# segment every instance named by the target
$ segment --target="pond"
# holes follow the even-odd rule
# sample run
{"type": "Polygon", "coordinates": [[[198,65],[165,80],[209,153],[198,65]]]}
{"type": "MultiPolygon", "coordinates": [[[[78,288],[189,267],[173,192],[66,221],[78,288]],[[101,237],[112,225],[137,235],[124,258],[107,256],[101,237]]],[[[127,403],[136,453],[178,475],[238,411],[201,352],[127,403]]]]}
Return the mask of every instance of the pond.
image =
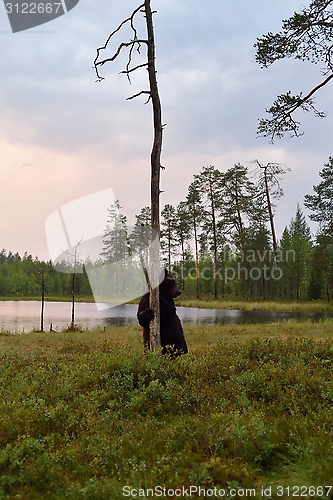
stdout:
{"type": "MultiPolygon", "coordinates": [[[[220,324],[266,323],[293,319],[297,321],[304,321],[309,320],[317,322],[329,318],[333,318],[333,313],[320,313],[253,311],[210,309],[203,309],[178,307],[177,311],[183,323],[192,325],[201,324],[211,325],[220,324]]],[[[75,306],[75,323],[79,324],[85,328],[91,328],[97,326],[117,325],[118,326],[136,324],[137,305],[127,304],[99,311],[97,309],[95,303],[82,303],[78,302],[75,306]]],[[[0,301],[0,331],[23,332],[39,329],[41,304],[39,301],[0,301]]],[[[49,330],[51,323],[54,330],[61,330],[70,324],[71,316],[71,302],[45,302],[44,327],[45,331],[49,330]]]]}

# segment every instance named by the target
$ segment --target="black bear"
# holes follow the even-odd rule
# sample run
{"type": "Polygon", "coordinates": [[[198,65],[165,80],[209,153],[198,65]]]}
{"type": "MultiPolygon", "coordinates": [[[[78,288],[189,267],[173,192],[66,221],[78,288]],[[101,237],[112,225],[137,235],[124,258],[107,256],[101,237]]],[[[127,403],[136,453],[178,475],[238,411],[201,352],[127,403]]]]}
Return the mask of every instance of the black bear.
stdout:
{"type": "MultiPolygon", "coordinates": [[[[160,309],[160,329],[162,352],[164,354],[168,354],[172,357],[187,353],[188,351],[187,345],[184,337],[183,330],[180,320],[176,312],[176,308],[174,302],[174,298],[178,297],[181,293],[177,285],[175,278],[165,270],[164,278],[159,287],[160,309]]],[[[154,316],[154,312],[149,306],[149,292],[140,299],[137,316],[139,323],[143,328],[143,338],[145,348],[150,348],[150,329],[149,324],[154,316]]]]}

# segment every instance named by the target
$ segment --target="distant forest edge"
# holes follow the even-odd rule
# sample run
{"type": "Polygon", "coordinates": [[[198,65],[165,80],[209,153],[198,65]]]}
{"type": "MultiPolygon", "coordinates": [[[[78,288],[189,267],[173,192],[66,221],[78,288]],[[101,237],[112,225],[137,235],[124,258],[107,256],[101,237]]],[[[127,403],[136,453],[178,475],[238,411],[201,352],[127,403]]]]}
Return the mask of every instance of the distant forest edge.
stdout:
{"type": "MultiPolygon", "coordinates": [[[[310,219],[319,223],[317,233],[313,236],[298,203],[295,215],[285,229],[280,240],[276,238],[274,223],[275,201],[283,195],[280,182],[287,169],[276,163],[262,165],[257,161],[253,162],[251,171],[240,163],[223,173],[213,166],[204,167],[189,186],[186,198],[175,207],[169,204],[165,205],[161,212],[161,263],[177,276],[184,298],[255,300],[265,299],[320,300],[330,301],[333,293],[333,160],[331,156],[319,174],[322,180],[318,185],[313,187],[313,194],[305,195],[304,204],[311,211],[310,219]]],[[[42,262],[27,254],[20,256],[4,249],[0,253],[0,297],[37,297],[41,292],[42,282],[45,289],[45,297],[71,297],[73,289],[73,273],[58,272],[51,262],[42,262]]],[[[117,201],[109,208],[108,222],[103,237],[103,248],[97,265],[127,259],[130,248],[126,216],[121,215],[121,204],[117,201]]],[[[75,297],[93,297],[87,274],[83,265],[83,273],[75,273],[74,280],[75,297]]],[[[136,217],[135,229],[150,224],[150,208],[145,206],[136,217]]]]}

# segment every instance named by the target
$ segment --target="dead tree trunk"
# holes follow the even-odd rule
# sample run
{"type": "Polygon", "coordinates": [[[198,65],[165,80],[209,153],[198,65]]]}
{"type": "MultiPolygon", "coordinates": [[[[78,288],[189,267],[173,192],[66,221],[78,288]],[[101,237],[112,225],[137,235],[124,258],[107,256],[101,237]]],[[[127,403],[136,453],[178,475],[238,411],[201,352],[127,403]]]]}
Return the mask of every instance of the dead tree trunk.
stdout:
{"type": "Polygon", "coordinates": [[[35,265],[35,269],[31,274],[29,273],[36,281],[40,286],[41,288],[41,305],[40,326],[40,331],[43,332],[44,330],[44,320],[45,302],[46,282],[46,278],[47,264],[43,262],[36,261],[35,265]]]}
{"type": "Polygon", "coordinates": [[[197,225],[197,221],[195,213],[193,216],[194,242],[195,242],[195,258],[196,278],[196,298],[199,299],[199,255],[198,242],[197,225]]]}
{"type": "Polygon", "coordinates": [[[71,290],[72,298],[71,305],[72,303],[71,312],[71,321],[70,328],[75,331],[75,297],[76,289],[75,284],[76,278],[76,274],[78,263],[78,247],[81,242],[81,240],[74,246],[73,251],[72,255],[71,253],[72,265],[72,271],[71,290]]]}
{"type": "Polygon", "coordinates": [[[153,117],[154,137],[151,155],[151,215],[152,237],[149,259],[150,275],[149,285],[150,291],[150,306],[154,311],[154,318],[151,322],[150,327],[150,346],[153,351],[161,345],[160,336],[159,276],[160,275],[159,262],[159,247],[152,241],[160,238],[160,209],[159,205],[160,191],[160,181],[162,142],[163,131],[161,106],[156,75],[155,54],[155,47],[153,17],[154,11],[151,10],[151,0],[144,0],[144,2],[133,11],[130,17],[121,22],[119,26],[110,34],[104,46],[97,49],[97,55],[94,62],[94,65],[97,77],[97,82],[103,80],[99,73],[99,67],[116,59],[124,48],[128,48],[128,58],[126,69],[121,73],[125,74],[130,82],[130,73],[142,68],[148,69],[149,86],[149,90],[142,90],[127,99],[130,100],[144,94],[148,95],[147,104],[151,99],[153,111],[153,117]],[[130,25],[134,37],[128,42],[122,42],[112,56],[103,60],[99,60],[100,52],[107,48],[112,37],[127,23],[130,25]],[[146,21],[147,35],[147,39],[139,39],[137,30],[134,23],[135,17],[140,12],[144,13],[146,21]],[[147,62],[132,67],[132,60],[134,48],[139,53],[142,45],[146,45],[147,49],[147,62]]]}
{"type": "MultiPolygon", "coordinates": [[[[151,6],[150,7],[151,0],[145,0],[145,14],[146,18],[148,46],[147,50],[148,62],[148,70],[150,90],[150,97],[152,102],[153,112],[154,139],[151,154],[151,222],[153,231],[160,237],[160,220],[159,216],[160,212],[159,202],[160,196],[160,174],[161,166],[162,136],[163,132],[161,104],[159,94],[156,75],[154,30],[153,25],[151,6]]],[[[160,334],[160,320],[159,289],[158,285],[159,279],[159,252],[157,252],[155,247],[152,243],[150,254],[150,272],[151,276],[150,295],[150,306],[154,311],[154,317],[150,325],[150,346],[153,351],[161,345],[160,334]]]]}
{"type": "Polygon", "coordinates": [[[279,268],[278,249],[276,234],[274,222],[274,218],[273,214],[269,188],[267,176],[267,171],[268,165],[267,165],[263,167],[264,169],[264,177],[265,189],[265,193],[267,204],[271,229],[272,239],[273,245],[273,249],[275,264],[276,268],[279,268]]]}
{"type": "Polygon", "coordinates": [[[276,235],[273,210],[271,198],[279,199],[283,195],[283,191],[280,185],[281,176],[291,169],[288,168],[277,163],[269,163],[266,165],[262,165],[258,160],[254,160],[254,162],[263,174],[259,173],[259,182],[260,190],[262,191],[261,196],[263,195],[266,200],[266,205],[270,223],[273,244],[274,264],[275,268],[279,269],[279,264],[278,245],[276,235]]]}
{"type": "Polygon", "coordinates": [[[72,301],[70,302],[72,303],[71,308],[71,328],[74,329],[75,321],[75,276],[76,278],[75,271],[74,271],[72,275],[71,286],[72,301]]]}
{"type": "Polygon", "coordinates": [[[43,332],[44,330],[44,318],[45,302],[46,280],[46,267],[47,265],[43,262],[37,262],[36,265],[36,271],[32,274],[37,282],[41,287],[41,305],[40,326],[40,331],[43,332]]]}
{"type": "Polygon", "coordinates": [[[194,240],[195,250],[195,257],[196,279],[196,298],[199,299],[199,258],[198,239],[198,235],[199,225],[202,219],[202,211],[203,213],[201,194],[199,190],[196,182],[192,182],[189,187],[186,201],[187,209],[190,215],[191,222],[193,225],[194,240]]]}
{"type": "Polygon", "coordinates": [[[41,309],[40,328],[41,332],[45,331],[44,330],[44,318],[45,298],[45,268],[46,267],[42,266],[41,273],[41,309]]]}
{"type": "Polygon", "coordinates": [[[209,189],[211,209],[212,224],[213,234],[213,256],[214,278],[214,298],[216,299],[218,298],[217,273],[217,237],[216,224],[215,203],[213,189],[213,181],[211,177],[209,177],[209,189]]]}

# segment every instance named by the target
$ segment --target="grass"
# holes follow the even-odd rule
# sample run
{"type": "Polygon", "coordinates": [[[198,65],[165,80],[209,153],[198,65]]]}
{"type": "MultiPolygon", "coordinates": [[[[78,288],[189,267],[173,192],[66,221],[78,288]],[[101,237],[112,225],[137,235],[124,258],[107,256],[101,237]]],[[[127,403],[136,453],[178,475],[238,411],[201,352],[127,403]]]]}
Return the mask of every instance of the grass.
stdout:
{"type": "MultiPolygon", "coordinates": [[[[261,486],[272,487],[272,498],[289,498],[287,494],[277,496],[279,487],[332,485],[333,455],[333,320],[320,323],[299,323],[288,321],[281,324],[185,327],[190,353],[172,362],[157,353],[143,353],[139,327],[111,327],[80,332],[9,334],[3,333],[0,337],[0,499],[34,500],[47,499],[104,500],[125,498],[122,489],[126,485],[137,490],[159,486],[172,489],[193,486],[204,488],[226,488],[225,499],[245,497],[230,494],[230,489],[256,489],[256,498],[261,498],[261,486]]],[[[329,496],[317,489],[315,498],[333,498],[333,487],[329,496]]],[[[314,497],[308,489],[306,498],[314,497]]]]}
{"type": "MultiPolygon", "coordinates": [[[[191,307],[196,308],[221,309],[248,310],[246,311],[257,310],[267,311],[306,312],[333,312],[333,301],[327,302],[322,300],[314,301],[291,301],[277,299],[275,300],[261,300],[257,301],[235,300],[235,298],[214,300],[215,299],[188,299],[181,295],[177,300],[177,306],[191,307]]],[[[15,295],[11,296],[1,296],[0,301],[41,301],[40,296],[26,296],[15,295]]],[[[54,296],[45,296],[45,301],[64,302],[71,302],[71,296],[54,296]]],[[[75,296],[75,302],[94,302],[94,296],[75,296]]],[[[140,299],[133,299],[127,303],[134,304],[138,304],[140,299]]]]}
{"type": "MultiPolygon", "coordinates": [[[[41,301],[41,295],[32,296],[22,295],[11,295],[9,296],[0,296],[0,301],[41,301]]],[[[51,301],[58,302],[71,302],[72,298],[71,295],[66,296],[60,295],[61,296],[55,295],[45,295],[45,301],[47,302],[51,301]]],[[[75,295],[75,302],[95,302],[94,297],[89,295],[87,296],[75,295]]]]}
{"type": "Polygon", "coordinates": [[[197,299],[189,300],[181,297],[177,299],[177,306],[214,309],[224,309],[245,310],[249,311],[253,310],[270,311],[303,312],[333,312],[333,302],[315,301],[296,302],[294,301],[282,301],[278,300],[272,301],[236,301],[233,299],[209,300],[197,299]]]}

